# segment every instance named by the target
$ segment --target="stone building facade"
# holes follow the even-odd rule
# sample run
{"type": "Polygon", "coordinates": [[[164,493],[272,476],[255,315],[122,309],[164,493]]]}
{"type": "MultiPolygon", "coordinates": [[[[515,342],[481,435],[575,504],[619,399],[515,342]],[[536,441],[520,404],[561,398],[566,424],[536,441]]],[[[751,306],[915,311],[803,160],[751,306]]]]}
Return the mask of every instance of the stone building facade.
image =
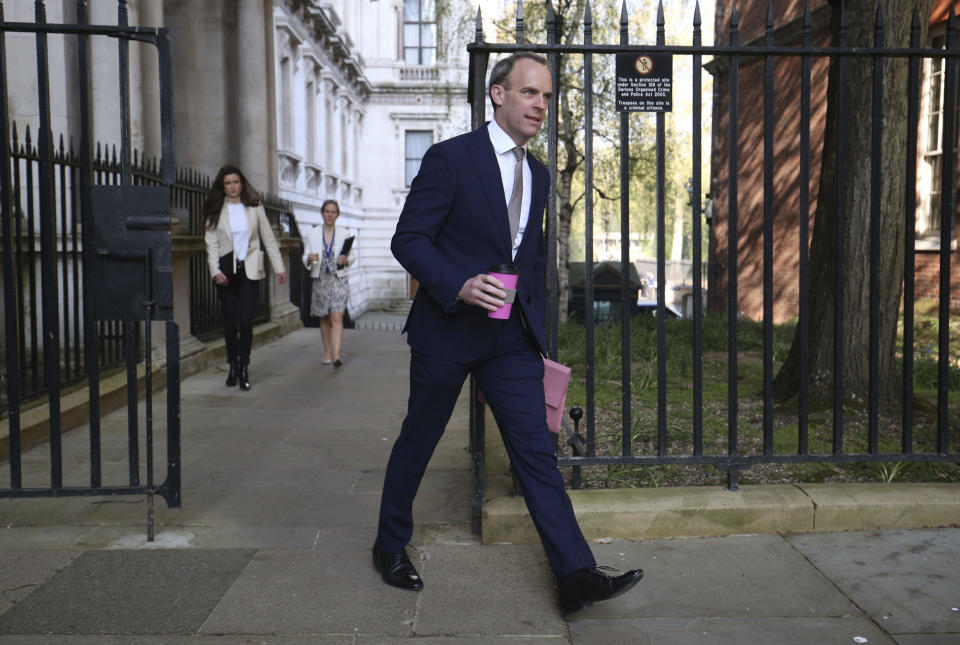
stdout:
{"type": "MultiPolygon", "coordinates": [[[[176,164],[212,176],[224,162],[239,165],[257,189],[288,199],[301,229],[320,223],[320,204],[329,197],[341,203],[341,223],[357,235],[351,279],[351,316],[408,302],[410,293],[409,277],[390,254],[389,243],[409,185],[427,145],[469,128],[466,43],[474,37],[478,6],[491,18],[503,8],[498,0],[130,0],[86,0],[90,24],[117,24],[123,12],[128,25],[163,26],[172,32],[176,164]]],[[[155,51],[147,45],[130,43],[130,111],[133,148],[148,158],[160,155],[159,106],[155,51]]],[[[92,138],[108,147],[120,140],[116,40],[100,38],[91,43],[93,112],[92,138]]],[[[55,139],[79,140],[78,92],[75,74],[76,38],[50,37],[51,97],[55,139]]],[[[9,58],[26,64],[9,66],[10,114],[20,132],[38,122],[34,37],[12,33],[7,39],[9,58]]],[[[46,0],[47,22],[77,22],[77,0],[46,0]]],[[[35,2],[4,3],[6,21],[35,21],[35,2]]]]}

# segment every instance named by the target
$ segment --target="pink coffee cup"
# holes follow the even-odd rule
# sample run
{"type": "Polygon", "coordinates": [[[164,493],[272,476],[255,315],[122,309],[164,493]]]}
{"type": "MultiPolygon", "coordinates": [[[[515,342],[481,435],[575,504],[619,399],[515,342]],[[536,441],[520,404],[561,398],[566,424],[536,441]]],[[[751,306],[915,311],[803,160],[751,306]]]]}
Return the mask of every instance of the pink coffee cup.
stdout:
{"type": "Polygon", "coordinates": [[[509,319],[516,291],[518,280],[518,271],[516,266],[512,264],[502,264],[491,266],[488,270],[488,274],[498,279],[504,284],[504,289],[507,293],[504,304],[494,311],[488,312],[488,317],[503,320],[509,319]]]}

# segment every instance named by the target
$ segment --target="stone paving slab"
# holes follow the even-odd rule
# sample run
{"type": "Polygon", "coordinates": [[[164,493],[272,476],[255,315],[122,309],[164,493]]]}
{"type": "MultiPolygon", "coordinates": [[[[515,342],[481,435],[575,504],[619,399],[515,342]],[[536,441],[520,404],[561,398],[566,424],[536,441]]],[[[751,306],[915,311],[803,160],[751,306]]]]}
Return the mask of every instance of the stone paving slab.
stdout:
{"type": "Polygon", "coordinates": [[[424,590],[420,592],[415,632],[419,636],[440,636],[448,634],[510,638],[538,635],[562,636],[565,632],[565,625],[560,613],[546,556],[540,546],[508,545],[489,547],[428,545],[419,549],[423,565],[424,590]]]}
{"type": "Polygon", "coordinates": [[[856,607],[780,536],[760,535],[712,539],[684,538],[643,541],[615,540],[607,544],[591,544],[598,563],[626,570],[639,567],[645,571],[645,578],[628,594],[581,611],[572,618],[572,622],[587,619],[620,619],[717,616],[734,617],[841,616],[858,613],[856,607]],[[789,593],[785,593],[785,581],[789,581],[789,593]]]}
{"type": "Polygon", "coordinates": [[[357,633],[370,633],[399,637],[412,635],[419,594],[402,591],[383,585],[374,571],[368,549],[346,550],[260,550],[250,562],[243,573],[202,626],[202,633],[273,634],[287,635],[308,634],[349,635],[357,633]]]}
{"type": "Polygon", "coordinates": [[[354,645],[358,642],[353,635],[329,636],[311,634],[296,636],[254,635],[177,635],[149,636],[105,636],[51,635],[47,634],[38,636],[30,635],[6,636],[1,642],[5,645],[246,645],[354,645]]]}
{"type": "Polygon", "coordinates": [[[894,641],[899,645],[956,645],[960,638],[957,634],[920,634],[918,635],[897,635],[894,641]]]}
{"type": "Polygon", "coordinates": [[[79,551],[67,550],[30,551],[21,549],[15,550],[0,549],[0,609],[0,614],[11,608],[36,589],[44,581],[51,577],[78,555],[79,551]]]}
{"type": "MultiPolygon", "coordinates": [[[[566,636],[518,636],[514,637],[496,636],[487,637],[477,636],[457,636],[419,637],[401,643],[409,642],[418,645],[567,645],[569,641],[566,636]]],[[[360,635],[355,641],[356,645],[398,645],[398,640],[390,638],[364,636],[360,635]]]]}
{"type": "Polygon", "coordinates": [[[702,618],[680,619],[641,619],[617,621],[614,625],[607,621],[584,621],[570,624],[571,644],[577,645],[689,645],[696,642],[705,645],[852,645],[859,642],[871,645],[895,645],[895,641],[881,631],[867,619],[861,617],[811,618],[702,618]],[[857,636],[865,641],[856,641],[857,636]]]}
{"type": "Polygon", "coordinates": [[[54,633],[59,634],[194,634],[255,553],[250,550],[189,550],[117,551],[84,551],[23,600],[0,616],[0,634],[54,633]]]}
{"type": "Polygon", "coordinates": [[[789,542],[834,582],[836,586],[891,634],[924,633],[928,634],[949,633],[960,643],[960,547],[955,530],[900,530],[895,531],[841,532],[789,536],[789,542]]]}

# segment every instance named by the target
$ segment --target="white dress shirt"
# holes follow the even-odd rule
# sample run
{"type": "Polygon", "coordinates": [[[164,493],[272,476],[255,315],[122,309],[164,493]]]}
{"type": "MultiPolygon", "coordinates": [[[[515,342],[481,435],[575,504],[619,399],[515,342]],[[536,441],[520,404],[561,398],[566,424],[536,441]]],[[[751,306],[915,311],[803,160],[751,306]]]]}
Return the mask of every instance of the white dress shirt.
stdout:
{"type": "MultiPolygon", "coordinates": [[[[516,144],[497,123],[495,119],[490,119],[488,127],[488,132],[497,157],[505,196],[505,204],[508,204],[513,193],[516,159],[512,151],[516,144]]],[[[525,228],[528,222],[532,191],[532,173],[530,169],[525,151],[522,170],[523,176],[523,189],[519,225],[516,237],[512,242],[512,255],[514,259],[522,241],[525,228]]]]}
{"type": "Polygon", "coordinates": [[[236,261],[241,261],[245,260],[248,249],[249,241],[249,224],[244,204],[240,203],[228,203],[228,209],[230,220],[230,227],[232,235],[233,247],[236,261]]]}

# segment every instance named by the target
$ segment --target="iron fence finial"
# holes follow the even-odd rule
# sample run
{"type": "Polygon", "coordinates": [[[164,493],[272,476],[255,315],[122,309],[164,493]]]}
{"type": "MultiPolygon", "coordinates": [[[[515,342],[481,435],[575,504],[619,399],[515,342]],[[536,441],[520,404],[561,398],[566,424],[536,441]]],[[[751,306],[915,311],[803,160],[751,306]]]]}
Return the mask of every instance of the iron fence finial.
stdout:
{"type": "Polygon", "coordinates": [[[736,4],[735,2],[732,7],[730,26],[729,30],[730,34],[730,45],[737,45],[739,40],[738,34],[739,30],[739,17],[736,4]]]}
{"type": "Polygon", "coordinates": [[[914,6],[912,18],[910,34],[911,32],[910,47],[914,48],[919,46],[920,26],[919,10],[916,3],[914,6]]]}
{"type": "Polygon", "coordinates": [[[621,8],[620,29],[620,44],[623,45],[628,44],[629,40],[628,31],[628,17],[626,4],[626,0],[623,0],[621,8]]]}
{"type": "Polygon", "coordinates": [[[483,29],[481,11],[479,7],[478,7],[475,25],[475,42],[483,42],[483,29]]]}
{"type": "Polygon", "coordinates": [[[551,0],[547,0],[546,4],[547,6],[547,23],[546,27],[548,44],[555,44],[557,41],[557,16],[553,8],[551,0]]]}
{"type": "Polygon", "coordinates": [[[848,27],[846,8],[846,3],[842,1],[841,4],[841,12],[839,32],[840,42],[840,47],[845,47],[847,43],[848,27]]]}
{"type": "Polygon", "coordinates": [[[658,4],[657,21],[657,46],[665,46],[665,21],[663,7],[663,0],[660,0],[658,4]]]}
{"type": "Polygon", "coordinates": [[[699,31],[702,25],[701,11],[700,10],[699,0],[695,1],[695,8],[693,22],[695,29],[699,31]]]}
{"type": "Polygon", "coordinates": [[[522,0],[518,0],[516,20],[516,41],[518,44],[523,42],[524,38],[524,21],[523,4],[522,0]]]}

